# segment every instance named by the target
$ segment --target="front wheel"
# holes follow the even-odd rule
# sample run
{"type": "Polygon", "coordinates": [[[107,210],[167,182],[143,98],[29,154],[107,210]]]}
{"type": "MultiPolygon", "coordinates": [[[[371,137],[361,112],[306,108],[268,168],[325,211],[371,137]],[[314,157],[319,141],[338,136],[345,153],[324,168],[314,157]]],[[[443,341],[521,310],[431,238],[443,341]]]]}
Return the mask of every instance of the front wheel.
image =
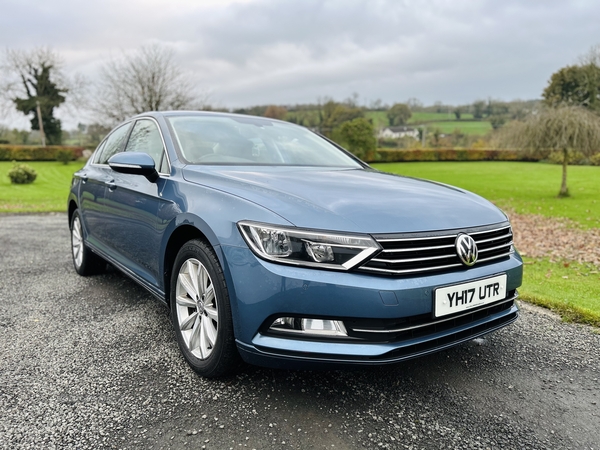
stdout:
{"type": "Polygon", "coordinates": [[[221,376],[233,372],[240,360],[235,344],[231,311],[228,292],[222,270],[212,249],[201,240],[192,240],[185,244],[180,250],[176,258],[171,278],[171,316],[179,347],[188,364],[199,374],[208,378],[221,376]]]}

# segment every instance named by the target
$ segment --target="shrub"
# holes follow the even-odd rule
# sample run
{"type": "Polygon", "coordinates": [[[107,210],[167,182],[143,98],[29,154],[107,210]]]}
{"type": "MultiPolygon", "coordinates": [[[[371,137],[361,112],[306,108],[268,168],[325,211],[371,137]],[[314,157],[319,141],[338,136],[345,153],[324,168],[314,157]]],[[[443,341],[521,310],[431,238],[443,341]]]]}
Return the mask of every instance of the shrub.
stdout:
{"type": "Polygon", "coordinates": [[[59,148],[56,153],[56,161],[61,162],[66,165],[71,161],[75,159],[73,150],[71,149],[63,148],[59,148]]]}
{"type": "Polygon", "coordinates": [[[74,160],[82,156],[83,147],[51,146],[43,147],[39,146],[17,145],[0,145],[0,161],[57,161],[57,156],[60,151],[70,151],[74,160]]]}
{"type": "Polygon", "coordinates": [[[28,184],[32,183],[36,179],[37,175],[36,171],[31,167],[25,164],[15,164],[8,173],[11,183],[16,184],[28,184]]]}
{"type": "Polygon", "coordinates": [[[590,163],[595,166],[600,166],[600,153],[598,153],[590,157],[590,163]]]}
{"type": "Polygon", "coordinates": [[[388,162],[431,161],[535,161],[539,160],[530,155],[523,155],[515,150],[493,149],[482,149],[478,148],[472,149],[448,148],[417,148],[404,150],[379,148],[377,151],[376,159],[369,161],[388,162]]]}

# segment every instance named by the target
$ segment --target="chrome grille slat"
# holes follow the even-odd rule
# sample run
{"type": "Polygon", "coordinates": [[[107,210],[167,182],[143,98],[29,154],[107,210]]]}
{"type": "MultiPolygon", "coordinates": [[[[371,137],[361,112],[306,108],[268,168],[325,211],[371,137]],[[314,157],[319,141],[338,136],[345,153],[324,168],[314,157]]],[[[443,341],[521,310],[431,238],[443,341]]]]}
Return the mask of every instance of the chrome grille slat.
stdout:
{"type": "Polygon", "coordinates": [[[444,255],[436,256],[419,258],[399,259],[393,259],[395,260],[389,259],[390,260],[385,259],[381,259],[375,258],[371,259],[372,262],[396,263],[414,262],[423,261],[436,260],[441,259],[450,258],[454,256],[454,254],[446,254],[444,255]]]}
{"type": "Polygon", "coordinates": [[[444,269],[458,267],[463,265],[460,263],[454,264],[441,266],[422,268],[416,269],[396,270],[373,268],[365,266],[361,266],[361,270],[364,270],[376,272],[381,272],[393,274],[401,274],[418,273],[427,271],[431,271],[444,269]]]}
{"type": "Polygon", "coordinates": [[[395,253],[415,251],[422,251],[439,249],[446,248],[454,248],[454,245],[443,245],[441,246],[424,247],[420,247],[401,249],[385,249],[381,252],[384,253],[395,253]]]}
{"type": "MultiPolygon", "coordinates": [[[[475,235],[485,233],[496,232],[501,231],[506,229],[510,229],[510,225],[506,225],[506,226],[501,227],[491,230],[477,231],[466,233],[472,236],[475,235]]],[[[512,235],[512,230],[511,233],[512,235]]]]}
{"type": "Polygon", "coordinates": [[[410,233],[390,235],[374,235],[375,240],[384,248],[375,257],[367,261],[356,270],[387,275],[401,275],[420,274],[425,272],[448,271],[459,267],[466,268],[457,255],[454,243],[459,234],[468,234],[475,240],[481,257],[476,264],[482,263],[508,257],[512,253],[513,237],[510,224],[504,223],[495,227],[491,226],[458,230],[450,230],[446,233],[442,232],[420,233],[410,233]]]}
{"type": "Polygon", "coordinates": [[[512,240],[510,243],[505,244],[498,246],[489,248],[479,249],[479,253],[481,253],[495,250],[500,249],[506,247],[511,247],[509,246],[513,244],[512,240]]]}
{"type": "Polygon", "coordinates": [[[409,238],[389,239],[378,239],[378,242],[382,243],[389,242],[412,241],[436,239],[451,238],[456,238],[457,234],[453,234],[455,235],[432,236],[422,237],[409,238]]]}
{"type": "Polygon", "coordinates": [[[499,237],[497,237],[486,239],[481,240],[477,240],[478,245],[481,244],[495,241],[503,239],[506,239],[506,236],[498,238],[499,237]]]}

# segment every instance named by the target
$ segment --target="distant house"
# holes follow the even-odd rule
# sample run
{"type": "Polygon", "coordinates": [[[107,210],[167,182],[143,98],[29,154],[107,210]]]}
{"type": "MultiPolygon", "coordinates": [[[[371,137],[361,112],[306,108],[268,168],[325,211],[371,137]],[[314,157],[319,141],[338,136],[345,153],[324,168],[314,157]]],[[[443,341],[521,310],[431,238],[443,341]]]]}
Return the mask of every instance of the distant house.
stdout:
{"type": "Polygon", "coordinates": [[[419,139],[419,133],[417,129],[411,127],[403,126],[388,126],[390,127],[385,127],[378,132],[378,138],[391,139],[396,139],[404,137],[411,137],[415,139],[419,139]]]}

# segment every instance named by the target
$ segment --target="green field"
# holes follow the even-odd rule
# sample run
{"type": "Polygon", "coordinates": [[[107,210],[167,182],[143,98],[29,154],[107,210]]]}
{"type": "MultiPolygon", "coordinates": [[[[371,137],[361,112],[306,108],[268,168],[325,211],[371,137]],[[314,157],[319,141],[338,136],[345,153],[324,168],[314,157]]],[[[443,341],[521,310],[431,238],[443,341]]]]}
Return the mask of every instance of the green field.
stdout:
{"type": "Polygon", "coordinates": [[[557,198],[561,180],[561,166],[541,163],[505,162],[413,162],[403,163],[371,164],[377,169],[409,176],[433,180],[461,187],[479,194],[495,202],[499,207],[511,209],[519,213],[538,214],[550,217],[565,217],[575,221],[585,228],[600,227],[600,166],[569,166],[568,171],[568,181],[571,197],[565,198],[557,198]]]}
{"type": "Polygon", "coordinates": [[[388,120],[386,111],[365,111],[365,117],[372,120],[375,128],[382,128],[390,125],[388,120]]]}
{"type": "Polygon", "coordinates": [[[492,128],[491,123],[487,121],[466,121],[463,120],[459,121],[429,122],[422,126],[426,126],[428,133],[432,133],[434,130],[439,129],[441,133],[447,134],[451,134],[457,129],[464,134],[469,135],[484,135],[493,129],[492,128]]]}
{"type": "MultiPolygon", "coordinates": [[[[492,128],[490,122],[486,121],[474,121],[471,114],[463,114],[460,120],[456,120],[454,114],[440,113],[425,113],[417,112],[412,115],[408,122],[409,126],[417,127],[425,126],[430,134],[436,129],[439,129],[442,133],[449,134],[458,129],[463,133],[469,135],[486,135],[492,128]]],[[[385,111],[369,111],[365,113],[365,117],[372,120],[375,127],[380,128],[388,126],[388,119],[385,111]]]]}
{"type": "MultiPolygon", "coordinates": [[[[539,214],[549,217],[563,217],[571,219],[583,228],[600,228],[600,167],[574,166],[568,168],[571,198],[557,198],[561,177],[561,166],[538,163],[506,162],[419,162],[406,163],[372,164],[377,169],[413,177],[424,178],[458,186],[479,194],[500,206],[524,214],[539,214]]],[[[520,292],[523,299],[557,311],[564,319],[600,326],[600,268],[569,262],[526,258],[524,282],[520,292]]]]}
{"type": "MultiPolygon", "coordinates": [[[[450,112],[451,113],[443,112],[445,113],[427,112],[413,112],[411,117],[408,122],[412,124],[427,122],[447,121],[448,120],[455,121],[456,119],[454,113],[450,112]]],[[[462,113],[461,116],[461,120],[473,120],[473,114],[462,113]]]]}
{"type": "Polygon", "coordinates": [[[33,184],[25,185],[15,185],[11,184],[7,174],[14,164],[10,162],[0,162],[0,212],[8,213],[23,212],[46,212],[65,211],[72,174],[84,165],[83,163],[73,162],[67,165],[57,162],[28,162],[27,164],[35,169],[37,173],[37,177],[33,184]]]}

